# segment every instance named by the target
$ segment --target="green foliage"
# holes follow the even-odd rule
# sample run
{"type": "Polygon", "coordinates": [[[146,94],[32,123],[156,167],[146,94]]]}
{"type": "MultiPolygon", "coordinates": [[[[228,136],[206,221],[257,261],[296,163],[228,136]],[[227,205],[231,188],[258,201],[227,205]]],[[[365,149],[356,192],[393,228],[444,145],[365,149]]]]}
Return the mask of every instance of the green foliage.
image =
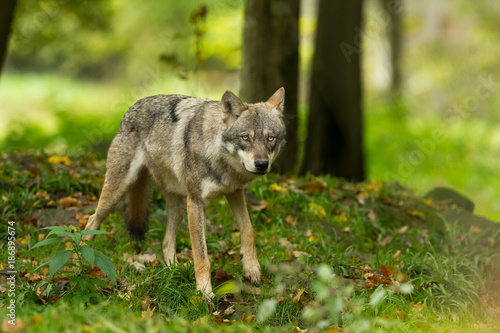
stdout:
{"type": "Polygon", "coordinates": [[[77,302],[87,302],[91,300],[102,299],[102,297],[99,293],[98,289],[106,286],[101,280],[90,278],[86,275],[93,269],[94,265],[110,278],[115,286],[117,282],[116,273],[112,262],[110,258],[94,250],[89,246],[84,244],[84,242],[93,243],[89,241],[82,240],[82,236],[87,235],[96,235],[107,234],[108,232],[100,230],[86,230],[80,231],[79,227],[69,226],[54,226],[41,229],[44,230],[50,230],[44,239],[30,248],[30,252],[34,249],[54,244],[60,244],[64,238],[69,238],[72,244],[70,250],[64,249],[58,250],[49,261],[49,282],[59,270],[65,266],[74,267],[73,271],[66,271],[66,274],[70,272],[75,273],[69,277],[70,285],[67,290],[57,290],[57,296],[77,302]],[[72,256],[76,258],[76,263],[70,259],[72,256]],[[59,238],[49,238],[53,235],[59,238]]]}

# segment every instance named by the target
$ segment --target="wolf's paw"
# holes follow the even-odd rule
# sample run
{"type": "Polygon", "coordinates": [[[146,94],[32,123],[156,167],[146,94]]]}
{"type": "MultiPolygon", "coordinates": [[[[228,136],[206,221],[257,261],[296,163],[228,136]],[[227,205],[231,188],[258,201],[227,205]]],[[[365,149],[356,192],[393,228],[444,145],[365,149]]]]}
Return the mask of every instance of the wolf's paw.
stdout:
{"type": "Polygon", "coordinates": [[[175,250],[172,254],[172,252],[164,251],[164,256],[165,262],[167,266],[176,266],[178,263],[175,253],[175,250]]]}
{"type": "Polygon", "coordinates": [[[261,271],[259,263],[255,260],[254,262],[248,263],[243,263],[243,277],[244,279],[252,284],[257,287],[259,286],[261,279],[261,271]]]}

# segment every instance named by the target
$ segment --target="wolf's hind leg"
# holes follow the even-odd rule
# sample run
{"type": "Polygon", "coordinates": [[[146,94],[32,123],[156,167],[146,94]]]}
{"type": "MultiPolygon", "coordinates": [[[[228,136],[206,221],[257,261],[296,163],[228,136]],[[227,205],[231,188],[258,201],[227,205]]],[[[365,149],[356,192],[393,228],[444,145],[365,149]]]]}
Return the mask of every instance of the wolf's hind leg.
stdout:
{"type": "MultiPolygon", "coordinates": [[[[115,142],[114,140],[108,153],[107,165],[107,169],[104,183],[98,203],[95,214],[89,217],[85,230],[98,230],[101,224],[118,203],[122,199],[131,183],[137,179],[137,175],[132,174],[138,172],[139,168],[132,169],[136,155],[132,146],[130,150],[115,149],[115,142]]],[[[87,235],[83,236],[83,240],[93,240],[96,235],[87,235]]]]}
{"type": "Polygon", "coordinates": [[[173,194],[165,193],[166,206],[167,214],[167,223],[165,236],[163,242],[163,248],[164,258],[167,265],[173,265],[177,264],[176,253],[176,237],[179,226],[182,222],[186,214],[186,201],[184,197],[173,194]]]}
{"type": "Polygon", "coordinates": [[[243,277],[248,281],[256,286],[259,285],[261,278],[261,271],[256,252],[255,243],[255,234],[250,216],[248,210],[246,196],[244,190],[238,190],[225,196],[226,197],[235,217],[240,229],[241,241],[241,245],[240,256],[242,261],[243,277]]]}

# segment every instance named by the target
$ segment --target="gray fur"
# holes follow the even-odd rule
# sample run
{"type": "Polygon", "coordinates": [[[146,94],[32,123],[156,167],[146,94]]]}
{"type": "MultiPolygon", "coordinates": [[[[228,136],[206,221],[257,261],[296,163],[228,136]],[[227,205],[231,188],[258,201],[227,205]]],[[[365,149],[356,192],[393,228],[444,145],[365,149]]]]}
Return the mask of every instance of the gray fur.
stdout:
{"type": "Polygon", "coordinates": [[[203,210],[210,200],[223,195],[227,196],[242,232],[242,257],[244,276],[256,285],[260,280],[260,267],[256,258],[253,227],[247,210],[244,189],[257,175],[269,172],[272,163],[285,143],[285,127],[283,122],[284,92],[282,87],[266,102],[251,104],[245,103],[228,90],[219,101],[180,95],[161,95],[144,98],[135,103],[125,114],[108,153],[106,178],[96,212],[89,220],[86,229],[95,230],[123,196],[128,195],[127,225],[129,232],[140,240],[145,236],[149,206],[149,183],[150,179],[159,187],[166,198],[169,216],[166,235],[163,243],[165,259],[170,264],[175,263],[175,233],[187,210],[198,290],[211,294],[211,286],[205,236],[206,217],[203,210]]]}

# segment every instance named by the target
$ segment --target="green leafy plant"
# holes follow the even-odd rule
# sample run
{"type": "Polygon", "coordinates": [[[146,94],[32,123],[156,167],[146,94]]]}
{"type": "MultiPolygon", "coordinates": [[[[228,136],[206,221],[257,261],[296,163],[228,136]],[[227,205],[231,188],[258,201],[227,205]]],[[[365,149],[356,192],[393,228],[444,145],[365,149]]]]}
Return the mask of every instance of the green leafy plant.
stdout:
{"type": "Polygon", "coordinates": [[[46,237],[31,248],[32,249],[53,244],[60,244],[66,236],[71,242],[71,249],[61,249],[56,252],[49,262],[49,278],[52,279],[55,274],[64,266],[76,266],[75,275],[69,277],[69,280],[76,293],[66,292],[65,295],[73,295],[69,298],[76,298],[88,301],[92,297],[99,295],[93,285],[97,285],[104,288],[105,286],[102,280],[89,277],[86,273],[91,271],[95,265],[106,275],[110,278],[112,282],[116,285],[116,273],[112,262],[110,258],[100,253],[93,250],[86,242],[92,243],[81,239],[83,235],[89,235],[106,234],[109,232],[98,230],[85,230],[81,231],[80,228],[73,226],[53,226],[44,228],[50,230],[46,237]],[[74,260],[70,260],[73,254],[74,260]]]}

